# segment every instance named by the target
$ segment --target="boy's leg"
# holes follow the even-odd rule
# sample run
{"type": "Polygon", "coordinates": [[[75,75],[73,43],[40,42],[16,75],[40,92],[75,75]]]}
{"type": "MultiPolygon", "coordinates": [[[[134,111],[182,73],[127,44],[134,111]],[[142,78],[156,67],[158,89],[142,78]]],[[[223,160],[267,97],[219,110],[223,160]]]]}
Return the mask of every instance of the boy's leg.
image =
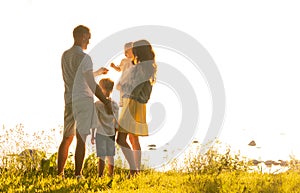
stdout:
{"type": "Polygon", "coordinates": [[[101,156],[100,158],[99,156],[98,165],[98,176],[101,177],[103,176],[105,165],[105,156],[101,156]]]}
{"type": "Polygon", "coordinates": [[[108,162],[108,173],[109,177],[113,177],[114,171],[114,157],[112,156],[107,156],[108,162]]]}
{"type": "Polygon", "coordinates": [[[75,152],[75,176],[77,176],[81,175],[83,163],[85,155],[85,143],[87,135],[81,135],[77,132],[76,131],[77,142],[75,152]]]}

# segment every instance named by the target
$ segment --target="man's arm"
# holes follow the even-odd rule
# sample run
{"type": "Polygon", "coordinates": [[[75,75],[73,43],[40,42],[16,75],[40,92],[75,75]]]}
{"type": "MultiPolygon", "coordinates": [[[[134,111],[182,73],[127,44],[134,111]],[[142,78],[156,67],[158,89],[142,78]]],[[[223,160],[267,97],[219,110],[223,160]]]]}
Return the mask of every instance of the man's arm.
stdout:
{"type": "Polygon", "coordinates": [[[106,73],[110,70],[106,69],[108,68],[102,67],[100,68],[94,72],[93,73],[94,77],[104,74],[108,74],[106,73]]]}
{"type": "Polygon", "coordinates": [[[92,70],[91,70],[84,72],[84,76],[86,80],[88,85],[98,99],[102,101],[105,105],[105,108],[108,114],[112,114],[112,112],[111,101],[105,97],[101,90],[99,86],[95,81],[94,76],[92,70]]]}

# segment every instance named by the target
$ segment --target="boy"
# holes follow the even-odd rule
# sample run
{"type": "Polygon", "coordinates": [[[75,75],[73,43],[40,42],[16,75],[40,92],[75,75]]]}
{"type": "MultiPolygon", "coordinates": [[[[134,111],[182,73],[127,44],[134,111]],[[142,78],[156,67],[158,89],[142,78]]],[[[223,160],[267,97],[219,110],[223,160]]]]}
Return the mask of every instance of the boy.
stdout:
{"type": "MultiPolygon", "coordinates": [[[[95,102],[97,114],[99,119],[100,125],[97,129],[96,136],[95,135],[95,128],[92,129],[92,134],[91,143],[94,144],[96,139],[96,145],[97,157],[99,158],[98,167],[98,176],[102,178],[105,165],[105,157],[108,161],[108,175],[113,178],[114,166],[115,144],[115,134],[117,126],[118,114],[119,107],[115,101],[111,101],[112,106],[113,114],[107,114],[104,108],[104,104],[100,101],[95,102]]],[[[99,85],[104,95],[109,99],[109,98],[114,86],[114,82],[108,78],[104,78],[99,81],[99,85]]]]}

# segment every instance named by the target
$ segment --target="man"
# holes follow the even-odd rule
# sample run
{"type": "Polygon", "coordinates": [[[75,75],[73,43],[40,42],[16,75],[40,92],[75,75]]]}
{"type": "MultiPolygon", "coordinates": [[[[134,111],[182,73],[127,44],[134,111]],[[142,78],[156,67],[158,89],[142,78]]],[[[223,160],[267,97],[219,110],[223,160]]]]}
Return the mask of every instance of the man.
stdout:
{"type": "Polygon", "coordinates": [[[98,123],[97,115],[96,115],[94,107],[94,95],[102,101],[105,105],[105,109],[108,113],[112,114],[111,104],[109,99],[104,96],[99,86],[95,81],[94,76],[102,74],[106,74],[108,70],[105,68],[101,68],[95,72],[93,72],[93,64],[90,56],[82,51],[87,49],[91,35],[89,30],[90,29],[82,25],[78,25],[73,31],[74,45],[68,50],[63,53],[61,61],[62,72],[65,88],[64,97],[65,101],[64,122],[64,131],[63,138],[58,151],[58,175],[63,176],[65,163],[68,156],[69,147],[72,142],[74,136],[76,133],[77,142],[75,152],[75,176],[80,179],[85,153],[85,144],[86,138],[90,133],[90,129],[97,127],[98,123]]]}

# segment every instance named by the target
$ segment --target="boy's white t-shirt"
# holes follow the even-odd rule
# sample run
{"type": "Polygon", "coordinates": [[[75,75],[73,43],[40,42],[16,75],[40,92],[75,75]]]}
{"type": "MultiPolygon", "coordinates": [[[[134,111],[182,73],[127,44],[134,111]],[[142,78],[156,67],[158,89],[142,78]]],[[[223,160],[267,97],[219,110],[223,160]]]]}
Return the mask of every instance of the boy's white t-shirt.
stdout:
{"type": "Polygon", "coordinates": [[[112,115],[106,113],[104,105],[101,101],[96,101],[95,104],[96,109],[100,124],[99,123],[99,127],[97,127],[97,131],[95,131],[99,134],[107,136],[114,136],[115,134],[115,128],[119,127],[118,126],[118,116],[119,108],[116,102],[114,101],[110,102],[112,103],[112,107],[113,113],[112,115]]]}

